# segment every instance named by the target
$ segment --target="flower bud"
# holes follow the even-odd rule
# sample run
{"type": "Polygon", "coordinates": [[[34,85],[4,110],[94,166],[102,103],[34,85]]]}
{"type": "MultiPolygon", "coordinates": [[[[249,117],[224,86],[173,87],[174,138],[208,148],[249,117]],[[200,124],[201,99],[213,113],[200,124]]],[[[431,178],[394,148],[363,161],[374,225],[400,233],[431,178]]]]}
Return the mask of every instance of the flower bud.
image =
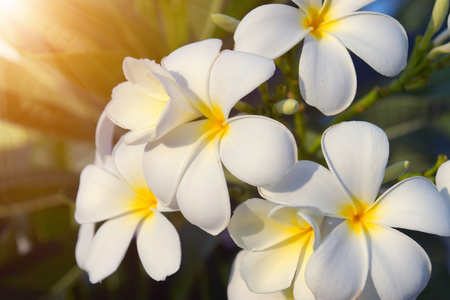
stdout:
{"type": "Polygon", "coordinates": [[[428,60],[432,60],[436,59],[439,55],[444,54],[450,53],[450,42],[445,44],[434,48],[427,54],[427,58],[428,60]]]}
{"type": "Polygon", "coordinates": [[[449,7],[449,0],[436,0],[435,4],[433,8],[431,22],[433,23],[434,27],[434,32],[435,32],[440,29],[446,18],[449,7]]]}
{"type": "Polygon", "coordinates": [[[299,107],[299,104],[297,100],[293,99],[286,99],[274,104],[273,108],[278,112],[278,113],[286,115],[290,115],[294,114],[298,111],[299,107]]]}
{"type": "Polygon", "coordinates": [[[450,38],[450,29],[447,28],[447,29],[438,34],[433,40],[433,44],[435,47],[440,45],[442,44],[450,38]]]}
{"type": "Polygon", "coordinates": [[[240,21],[230,16],[224,14],[220,14],[219,13],[215,14],[211,15],[213,21],[216,25],[224,30],[229,32],[234,33],[240,21]]]}
{"type": "Polygon", "coordinates": [[[445,20],[446,19],[449,6],[449,0],[436,0],[429,23],[427,29],[425,33],[424,39],[427,43],[433,35],[440,29],[445,20]]]}
{"type": "Polygon", "coordinates": [[[385,177],[384,175],[383,183],[385,183],[398,178],[399,177],[407,171],[409,167],[409,161],[400,161],[386,168],[385,177]]]}

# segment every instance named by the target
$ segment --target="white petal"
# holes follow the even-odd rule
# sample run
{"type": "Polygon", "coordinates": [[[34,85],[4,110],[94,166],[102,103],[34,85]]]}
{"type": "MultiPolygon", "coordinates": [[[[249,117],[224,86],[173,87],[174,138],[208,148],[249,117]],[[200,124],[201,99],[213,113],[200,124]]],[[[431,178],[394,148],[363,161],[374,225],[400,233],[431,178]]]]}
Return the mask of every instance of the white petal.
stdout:
{"type": "Polygon", "coordinates": [[[294,296],[294,299],[309,300],[314,300],[315,298],[313,294],[306,284],[305,277],[305,271],[307,263],[309,259],[313,252],[313,248],[312,245],[305,245],[302,250],[299,260],[299,264],[297,270],[296,276],[293,284],[294,286],[293,292],[294,296]]]}
{"type": "Polygon", "coordinates": [[[78,238],[75,249],[75,256],[77,264],[81,269],[86,270],[85,265],[85,260],[93,238],[94,237],[95,225],[94,223],[87,223],[89,224],[84,224],[80,225],[78,234],[78,238]]]}
{"type": "Polygon", "coordinates": [[[207,81],[210,68],[217,55],[218,55],[222,44],[221,40],[217,39],[210,39],[189,44],[178,49],[173,52],[162,61],[162,65],[168,70],[184,90],[193,92],[199,99],[207,99],[207,81]]]}
{"type": "Polygon", "coordinates": [[[394,76],[401,72],[406,66],[407,62],[408,46],[408,39],[405,30],[398,21],[386,15],[370,12],[362,12],[349,15],[335,22],[329,32],[339,39],[346,47],[367,63],[378,72],[386,76],[394,76]]]}
{"type": "Polygon", "coordinates": [[[274,184],[294,166],[297,160],[297,149],[294,137],[290,131],[280,123],[272,119],[260,116],[240,116],[229,119],[227,132],[223,136],[220,143],[220,156],[223,163],[230,172],[239,179],[252,185],[258,186],[274,184]]]}
{"type": "Polygon", "coordinates": [[[348,200],[344,193],[340,189],[330,171],[317,163],[309,161],[299,161],[293,169],[288,173],[277,183],[271,186],[260,187],[259,192],[264,198],[277,203],[297,206],[302,205],[316,206],[324,212],[328,214],[337,214],[342,206],[348,205],[348,200]]]}
{"type": "Polygon", "coordinates": [[[372,207],[368,217],[374,223],[391,227],[395,227],[408,229],[446,236],[450,236],[450,203],[441,195],[433,184],[427,179],[423,177],[413,177],[402,181],[383,194],[372,207]]]}
{"type": "Polygon", "coordinates": [[[152,128],[147,128],[142,130],[138,130],[128,131],[123,137],[123,142],[129,145],[134,145],[145,144],[155,139],[156,134],[155,133],[155,127],[150,127],[152,128]]]}
{"type": "Polygon", "coordinates": [[[159,138],[177,127],[183,124],[198,118],[201,116],[199,112],[197,113],[192,113],[183,109],[183,108],[173,101],[169,100],[163,110],[157,125],[156,128],[155,138],[159,138]]]}
{"type": "Polygon", "coordinates": [[[105,157],[103,165],[101,167],[96,165],[97,167],[101,168],[119,178],[120,180],[120,176],[119,176],[116,168],[113,161],[112,156],[109,156],[105,157]]]}
{"type": "Polygon", "coordinates": [[[132,130],[139,130],[155,126],[164,107],[168,99],[168,95],[164,98],[156,98],[148,94],[144,89],[137,85],[127,82],[123,82],[114,88],[112,92],[112,98],[106,107],[106,111],[111,120],[120,127],[132,130]]]}
{"type": "Polygon", "coordinates": [[[292,0],[292,2],[293,2],[298,6],[306,13],[308,13],[308,9],[310,9],[312,8],[317,10],[318,11],[322,5],[322,0],[292,0]]]}
{"type": "Polygon", "coordinates": [[[273,293],[265,294],[257,294],[250,291],[247,286],[245,282],[242,278],[239,272],[242,258],[248,251],[243,250],[238,253],[233,263],[231,270],[230,277],[227,289],[228,300],[240,300],[244,299],[249,300],[286,300],[286,295],[282,291],[273,293]]]}
{"type": "Polygon", "coordinates": [[[381,299],[397,299],[402,300],[415,299],[418,295],[426,286],[431,274],[431,264],[427,255],[423,249],[415,242],[405,235],[393,229],[377,226],[369,229],[368,241],[372,257],[371,262],[371,274],[377,292],[381,299]]]}
{"type": "Polygon", "coordinates": [[[353,201],[358,201],[362,204],[369,205],[375,200],[382,182],[389,155],[389,144],[386,134],[378,127],[369,122],[349,122],[341,123],[326,130],[322,138],[322,150],[330,170],[346,192],[353,201]]]}
{"type": "Polygon", "coordinates": [[[360,0],[356,1],[350,0],[325,0],[327,3],[323,3],[325,7],[329,2],[330,5],[328,9],[328,13],[331,19],[336,19],[360,9],[377,0],[360,0]]]}
{"type": "Polygon", "coordinates": [[[447,161],[439,167],[439,168],[436,175],[436,185],[441,194],[445,196],[450,202],[450,161],[447,161]]]}
{"type": "Polygon", "coordinates": [[[203,120],[184,124],[178,127],[158,140],[148,143],[146,147],[143,160],[145,177],[150,188],[156,197],[168,206],[174,200],[177,188],[180,181],[198,146],[200,137],[204,134],[203,127],[207,121],[203,120]]]}
{"type": "Polygon", "coordinates": [[[239,24],[234,35],[235,45],[235,50],[240,51],[253,53],[273,59],[278,57],[285,53],[301,41],[309,32],[303,26],[304,13],[298,9],[290,6],[278,4],[270,4],[257,7],[245,16],[239,24]]]}
{"type": "Polygon", "coordinates": [[[169,98],[156,75],[165,78],[172,76],[159,65],[152,61],[145,59],[135,59],[128,57],[124,61],[123,67],[126,78],[130,81],[119,84],[113,89],[112,98],[108,104],[106,110],[112,120],[118,125],[126,129],[137,130],[154,126],[165,104],[169,98]]]}
{"type": "Polygon", "coordinates": [[[170,78],[157,74],[153,74],[159,81],[164,87],[165,91],[169,97],[171,102],[172,101],[176,103],[183,109],[188,112],[195,114],[199,114],[198,109],[194,105],[197,101],[203,101],[197,97],[193,92],[188,89],[186,80],[181,78],[179,83],[171,76],[170,78]]]}
{"type": "Polygon", "coordinates": [[[300,89],[302,96],[308,104],[318,108],[324,115],[334,115],[344,110],[350,105],[354,98],[356,91],[356,73],[350,55],[347,50],[341,42],[329,34],[322,32],[322,37],[318,39],[311,35],[306,36],[300,59],[299,73],[300,89]]]}
{"type": "Polygon", "coordinates": [[[143,172],[143,156],[144,152],[145,144],[135,145],[128,145],[123,142],[122,138],[117,144],[114,149],[113,154],[113,158],[114,164],[118,172],[118,174],[125,183],[127,183],[130,188],[134,190],[139,189],[146,188],[147,184],[143,172]]]}
{"type": "Polygon", "coordinates": [[[230,111],[235,104],[242,98],[248,94],[264,82],[271,78],[275,70],[275,65],[273,61],[264,57],[248,53],[226,50],[220,54],[212,66],[209,81],[209,97],[212,107],[220,107],[224,116],[228,117],[230,111]]]}
{"type": "Polygon", "coordinates": [[[314,230],[314,238],[311,242],[313,246],[318,247],[321,240],[321,236],[319,227],[323,219],[323,212],[319,209],[315,207],[309,207],[303,206],[295,207],[288,207],[280,205],[270,211],[268,217],[287,227],[293,228],[297,228],[302,231],[312,229],[314,230]]]}
{"type": "Polygon", "coordinates": [[[294,228],[296,228],[300,227],[298,219],[297,208],[279,205],[275,207],[269,212],[268,217],[283,225],[287,227],[294,228]]]}
{"type": "Polygon", "coordinates": [[[354,299],[362,292],[367,277],[369,266],[369,260],[367,244],[363,231],[360,225],[349,226],[348,222],[343,222],[327,236],[317,250],[312,254],[306,267],[306,283],[316,297],[316,299],[327,299],[340,300],[354,299]]]}
{"type": "Polygon", "coordinates": [[[88,272],[91,283],[97,283],[110,275],[117,269],[124,257],[138,224],[144,215],[141,213],[131,213],[108,221],[103,224],[96,233],[93,239],[88,253],[87,253],[85,265],[88,272]]]}
{"type": "Polygon", "coordinates": [[[154,212],[145,218],[137,232],[137,248],[139,256],[144,268],[151,278],[158,281],[165,280],[166,277],[176,272],[179,268],[181,261],[181,246],[178,234],[174,226],[158,211],[152,211],[154,212]]]}
{"type": "Polygon", "coordinates": [[[239,205],[235,210],[229,224],[228,229],[231,237],[238,246],[247,250],[263,250],[275,245],[291,237],[298,232],[289,227],[287,227],[271,218],[268,217],[268,213],[278,205],[265,200],[254,198],[255,199],[250,199],[239,205]]]}
{"type": "Polygon", "coordinates": [[[312,229],[314,233],[310,242],[315,250],[319,246],[322,239],[321,237],[320,226],[324,218],[323,212],[316,207],[298,207],[298,213],[297,211],[298,216],[297,218],[299,222],[302,226],[306,228],[306,226],[301,224],[303,222],[307,222],[312,229]]]}
{"type": "Polygon", "coordinates": [[[279,291],[288,288],[291,284],[294,278],[296,272],[302,246],[302,240],[295,236],[275,246],[263,251],[253,252],[248,252],[242,259],[240,271],[243,279],[247,284],[250,291],[257,293],[269,293],[279,291]]]}
{"type": "Polygon", "coordinates": [[[225,229],[229,222],[231,211],[227,186],[222,166],[217,153],[217,140],[210,140],[208,137],[200,146],[183,176],[176,195],[180,210],[185,218],[191,223],[199,227],[212,235],[216,235],[225,229]]]}
{"type": "Polygon", "coordinates": [[[113,122],[109,118],[104,110],[101,115],[97,124],[95,138],[96,153],[95,154],[95,165],[100,166],[100,167],[104,164],[107,157],[112,155],[113,142],[115,126],[113,122]]]}
{"type": "Polygon", "coordinates": [[[136,59],[129,57],[124,58],[123,66],[124,74],[127,80],[131,83],[145,90],[146,94],[154,98],[163,99],[167,100],[168,98],[163,88],[159,82],[152,74],[153,73],[159,74],[163,76],[170,77],[170,74],[165,70],[158,64],[153,61],[146,59],[136,59]]]}
{"type": "Polygon", "coordinates": [[[78,191],[76,202],[75,219],[78,223],[93,223],[105,220],[119,215],[131,210],[131,201],[135,195],[133,191],[129,189],[127,185],[121,181],[118,177],[103,169],[92,165],[88,165],[83,170],[80,176],[80,185],[78,191]]]}

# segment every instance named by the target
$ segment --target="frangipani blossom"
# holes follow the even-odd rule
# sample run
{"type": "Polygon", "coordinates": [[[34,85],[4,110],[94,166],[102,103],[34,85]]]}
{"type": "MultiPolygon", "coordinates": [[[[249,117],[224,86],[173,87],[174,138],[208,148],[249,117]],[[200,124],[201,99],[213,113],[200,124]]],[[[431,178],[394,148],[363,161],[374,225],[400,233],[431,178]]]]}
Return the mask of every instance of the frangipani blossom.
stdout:
{"type": "MultiPolygon", "coordinates": [[[[318,247],[321,239],[319,227],[323,219],[323,214],[319,209],[312,207],[291,207],[278,205],[262,199],[253,198],[247,201],[237,207],[231,219],[228,229],[231,236],[237,245],[246,250],[240,259],[240,267],[238,271],[251,293],[271,293],[293,288],[293,294],[296,299],[315,299],[306,284],[304,274],[306,264],[314,249],[318,247]]],[[[240,284],[232,276],[228,289],[228,295],[234,295],[236,299],[246,293],[245,289],[239,288],[240,284]]]]}
{"type": "Polygon", "coordinates": [[[160,213],[169,210],[161,204],[148,187],[142,172],[142,154],[144,145],[131,146],[124,144],[121,139],[114,150],[112,159],[107,160],[103,166],[89,165],[83,171],[80,178],[80,185],[76,202],[75,220],[82,225],[79,236],[83,239],[79,249],[79,265],[88,272],[90,281],[95,284],[107,277],[117,269],[121,262],[133,237],[136,233],[138,255],[146,271],[154,280],[163,280],[178,270],[181,260],[181,244],[175,227],[160,213]],[[94,224],[105,221],[90,241],[89,237],[94,233],[94,224]]]}
{"type": "Polygon", "coordinates": [[[386,76],[395,76],[406,66],[408,45],[406,33],[401,25],[394,19],[386,15],[372,12],[354,12],[375,0],[324,0],[292,0],[300,9],[286,5],[278,4],[269,4],[258,7],[245,16],[239,25],[234,35],[235,45],[235,50],[255,53],[271,58],[277,58],[304,39],[304,43],[299,65],[299,77],[301,94],[307,103],[318,108],[321,112],[327,115],[335,115],[348,107],[353,100],[356,92],[356,73],[348,49],[358,56],[378,72],[386,76]]]}
{"type": "Polygon", "coordinates": [[[414,299],[421,292],[428,282],[431,271],[430,261],[424,250],[410,238],[391,227],[415,230],[445,236],[450,235],[450,205],[429,180],[423,177],[413,177],[399,182],[375,200],[382,182],[388,159],[389,149],[388,139],[383,131],[376,126],[365,122],[345,122],[329,128],[322,137],[322,150],[330,170],[310,161],[301,161],[278,183],[270,187],[260,188],[260,192],[267,200],[286,205],[314,205],[321,209],[326,216],[341,219],[340,223],[326,236],[319,247],[311,256],[306,269],[306,282],[317,299],[354,299],[361,293],[366,283],[372,281],[378,296],[382,299],[414,299]]]}
{"type": "Polygon", "coordinates": [[[275,68],[273,61],[263,57],[248,53],[224,50],[220,52],[221,40],[211,39],[185,46],[173,52],[162,61],[162,66],[171,75],[152,73],[163,85],[170,98],[163,110],[155,128],[155,139],[146,145],[144,157],[144,171],[148,184],[158,199],[174,208],[178,206],[187,220],[211,234],[218,234],[227,226],[230,216],[230,206],[228,192],[222,164],[237,178],[253,185],[262,185],[273,184],[292,168],[297,160],[297,150],[294,138],[288,129],[280,123],[272,119],[260,116],[244,115],[229,118],[230,110],[239,100],[273,75],[275,68]]]}
{"type": "Polygon", "coordinates": [[[248,288],[245,282],[242,278],[240,272],[241,262],[244,255],[250,251],[242,250],[237,254],[232,266],[231,271],[229,282],[227,290],[227,300],[240,300],[244,299],[249,300],[287,300],[294,299],[292,293],[291,287],[285,290],[272,293],[259,294],[251,292],[248,288]]]}

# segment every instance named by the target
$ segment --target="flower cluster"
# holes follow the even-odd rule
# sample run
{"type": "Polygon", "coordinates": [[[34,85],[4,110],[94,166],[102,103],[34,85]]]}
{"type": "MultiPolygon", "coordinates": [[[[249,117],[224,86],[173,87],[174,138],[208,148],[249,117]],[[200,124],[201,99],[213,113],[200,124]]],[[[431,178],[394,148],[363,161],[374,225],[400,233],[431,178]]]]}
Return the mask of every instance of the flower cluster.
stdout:
{"type": "MultiPolygon", "coordinates": [[[[286,216],[280,218],[277,213],[279,207],[268,212],[256,201],[245,203],[237,208],[229,226],[230,234],[238,245],[251,252],[241,258],[241,276],[247,283],[249,289],[254,292],[273,292],[283,290],[289,287],[294,276],[293,291],[295,299],[313,299],[311,291],[317,299],[353,299],[361,294],[377,295],[382,299],[414,299],[422,290],[428,281],[431,271],[431,264],[424,250],[411,239],[390,227],[410,229],[445,236],[450,236],[450,207],[448,201],[429,180],[423,177],[411,177],[396,184],[376,199],[381,184],[383,180],[389,152],[388,140],[383,131],[374,125],[364,122],[346,122],[327,129],[322,138],[322,148],[329,170],[314,162],[301,161],[277,184],[259,189],[261,195],[266,199],[281,206],[286,210],[299,210],[305,214],[309,212],[301,207],[315,206],[322,211],[326,219],[322,221],[322,227],[311,225],[308,233],[323,237],[321,242],[313,241],[315,251],[301,253],[301,247],[295,247],[298,252],[292,256],[303,263],[291,263],[291,267],[299,265],[297,272],[291,271],[289,278],[282,277],[272,266],[270,277],[262,272],[263,265],[252,264],[253,255],[268,255],[285,243],[282,234],[274,233],[283,224],[298,240],[306,236],[305,232],[293,231],[294,226],[287,223],[290,218],[286,216]],[[271,286],[255,279],[255,277],[270,278],[271,286]],[[264,230],[259,229],[257,223],[265,222],[264,230]],[[241,230],[245,219],[247,229],[241,230]],[[257,240],[258,244],[254,245],[252,240],[257,240]]],[[[289,260],[288,250],[278,257],[289,260]]],[[[296,221],[301,216],[297,212],[296,221]]],[[[284,267],[283,274],[289,271],[284,267]]]]}
{"type": "Polygon", "coordinates": [[[384,76],[394,76],[405,68],[408,44],[404,28],[393,18],[377,13],[356,11],[374,1],[324,0],[293,0],[298,7],[276,4],[265,5],[252,10],[236,27],[234,50],[221,50],[222,42],[215,38],[189,44],[174,51],[158,63],[145,59],[125,58],[123,66],[126,81],[114,88],[111,99],[98,123],[96,139],[97,152],[95,164],[87,166],[82,173],[76,204],[75,219],[81,225],[76,252],[78,266],[87,271],[92,284],[101,281],[117,269],[132,239],[136,236],[138,254],[146,272],[155,280],[163,280],[178,270],[181,259],[181,247],[177,231],[163,214],[179,210],[186,220],[212,235],[217,235],[227,228],[234,242],[243,249],[238,255],[232,268],[228,290],[228,299],[354,299],[358,297],[372,299],[413,299],[424,289],[430,277],[431,263],[425,251],[409,237],[393,228],[411,229],[443,236],[450,236],[450,163],[443,164],[436,176],[437,187],[426,177],[410,177],[397,183],[379,196],[380,188],[384,182],[389,153],[389,143],[386,134],[378,126],[362,121],[343,122],[328,128],[321,137],[322,152],[329,169],[314,161],[298,160],[297,140],[286,124],[267,116],[232,112],[233,107],[243,98],[272,77],[276,69],[273,59],[279,57],[303,40],[299,69],[299,90],[306,103],[316,107],[326,115],[335,115],[350,106],[356,91],[356,74],[347,48],[384,76]],[[230,198],[224,168],[241,182],[257,187],[262,199],[254,198],[241,203],[231,216],[230,198]],[[128,130],[113,146],[114,126],[128,130]]]}

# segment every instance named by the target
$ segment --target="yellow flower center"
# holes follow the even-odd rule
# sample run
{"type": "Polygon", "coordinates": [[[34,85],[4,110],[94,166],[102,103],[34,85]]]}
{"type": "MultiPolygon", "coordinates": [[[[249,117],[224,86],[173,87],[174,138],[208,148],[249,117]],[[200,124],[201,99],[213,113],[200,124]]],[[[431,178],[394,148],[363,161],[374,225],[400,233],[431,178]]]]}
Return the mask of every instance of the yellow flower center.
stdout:
{"type": "Polygon", "coordinates": [[[292,240],[299,242],[303,245],[311,245],[311,247],[314,243],[315,234],[313,228],[309,223],[304,220],[303,221],[299,220],[298,219],[299,222],[298,227],[285,227],[285,231],[290,235],[292,240]]]}
{"type": "Polygon", "coordinates": [[[361,230],[360,223],[364,229],[365,228],[372,227],[373,223],[372,222],[371,210],[360,202],[354,199],[353,205],[349,203],[349,204],[344,207],[340,214],[349,222],[351,228],[358,232],[361,230]]]}
{"type": "Polygon", "coordinates": [[[223,123],[227,120],[226,119],[222,111],[218,106],[214,106],[210,107],[202,104],[198,107],[204,116],[208,118],[208,121],[203,129],[205,133],[209,133],[208,139],[213,140],[218,134],[223,135],[228,131],[228,125],[223,123]]]}
{"type": "Polygon", "coordinates": [[[152,191],[146,187],[142,187],[134,190],[135,191],[135,195],[133,197],[130,202],[131,204],[131,208],[135,210],[147,209],[151,211],[152,208],[156,209],[157,205],[157,200],[156,196],[152,193],[152,191]]]}
{"type": "Polygon", "coordinates": [[[303,21],[303,27],[306,29],[313,28],[310,32],[313,36],[317,38],[321,38],[324,30],[330,30],[330,17],[328,13],[328,5],[320,8],[313,7],[309,7],[307,13],[306,12],[307,17],[303,21]]]}

